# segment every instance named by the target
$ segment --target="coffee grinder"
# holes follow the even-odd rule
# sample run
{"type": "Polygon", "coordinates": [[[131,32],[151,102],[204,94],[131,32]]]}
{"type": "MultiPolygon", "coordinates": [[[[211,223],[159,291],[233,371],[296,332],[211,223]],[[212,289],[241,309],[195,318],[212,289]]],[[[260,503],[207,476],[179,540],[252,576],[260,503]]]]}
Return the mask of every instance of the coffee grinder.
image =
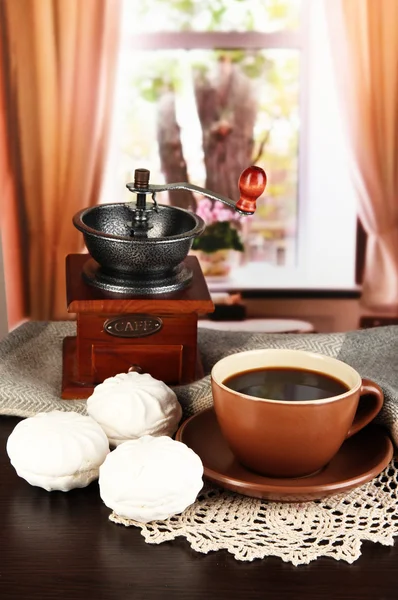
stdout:
{"type": "Polygon", "coordinates": [[[180,208],[157,203],[156,193],[174,189],[187,189],[224,204],[244,215],[252,215],[256,208],[256,199],[264,192],[267,178],[263,170],[255,165],[242,172],[239,181],[240,199],[236,202],[219,194],[185,182],[159,185],[150,184],[150,172],[145,169],[136,169],[134,181],[126,186],[136,197],[136,201],[99,205],[79,211],[73,218],[73,225],[83,233],[84,241],[89,253],[67,255],[66,261],[67,311],[77,315],[77,336],[65,338],[63,344],[63,365],[62,398],[69,399],[87,398],[91,395],[94,387],[108,377],[131,370],[146,372],[170,385],[177,385],[191,382],[203,375],[197,349],[197,316],[214,312],[214,306],[197,258],[188,255],[195,238],[205,231],[205,222],[194,213],[180,208]]]}

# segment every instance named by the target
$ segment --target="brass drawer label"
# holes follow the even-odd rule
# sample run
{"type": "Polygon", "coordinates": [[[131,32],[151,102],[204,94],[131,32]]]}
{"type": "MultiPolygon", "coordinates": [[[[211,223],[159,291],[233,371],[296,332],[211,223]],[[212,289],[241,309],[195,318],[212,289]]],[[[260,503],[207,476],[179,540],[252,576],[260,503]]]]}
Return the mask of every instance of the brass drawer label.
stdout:
{"type": "Polygon", "coordinates": [[[148,336],[156,333],[161,330],[163,323],[160,318],[152,315],[142,314],[136,314],[132,315],[124,315],[106,320],[104,324],[104,331],[111,335],[118,337],[131,338],[139,338],[148,336]]]}

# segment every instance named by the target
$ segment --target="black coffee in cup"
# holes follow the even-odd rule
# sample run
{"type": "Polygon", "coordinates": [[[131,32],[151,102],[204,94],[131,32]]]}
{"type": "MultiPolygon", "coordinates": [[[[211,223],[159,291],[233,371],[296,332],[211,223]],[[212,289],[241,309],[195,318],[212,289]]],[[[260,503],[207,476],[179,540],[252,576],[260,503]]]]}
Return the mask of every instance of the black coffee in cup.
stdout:
{"type": "Polygon", "coordinates": [[[305,369],[277,367],[248,370],[234,374],[223,381],[225,386],[235,391],[251,396],[266,399],[292,402],[325,399],[340,395],[348,391],[349,387],[340,380],[325,374],[305,369]]]}

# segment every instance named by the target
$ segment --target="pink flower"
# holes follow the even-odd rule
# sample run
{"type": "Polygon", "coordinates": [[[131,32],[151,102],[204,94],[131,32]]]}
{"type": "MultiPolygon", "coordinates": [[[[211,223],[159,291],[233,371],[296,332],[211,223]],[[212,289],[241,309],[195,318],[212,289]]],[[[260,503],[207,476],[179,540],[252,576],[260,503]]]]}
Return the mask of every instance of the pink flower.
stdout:
{"type": "Polygon", "coordinates": [[[199,216],[205,221],[206,225],[210,225],[214,223],[220,222],[231,221],[236,221],[240,220],[241,216],[237,212],[232,210],[224,205],[220,202],[216,202],[212,205],[212,201],[206,198],[199,201],[197,206],[196,213],[199,216]]]}
{"type": "Polygon", "coordinates": [[[197,206],[196,213],[196,214],[204,220],[207,225],[211,224],[213,221],[212,208],[212,204],[210,200],[206,198],[201,200],[200,200],[197,206]]]}
{"type": "Polygon", "coordinates": [[[218,221],[223,222],[232,220],[232,216],[230,212],[231,211],[223,210],[225,211],[220,211],[220,213],[218,215],[218,221]]]}

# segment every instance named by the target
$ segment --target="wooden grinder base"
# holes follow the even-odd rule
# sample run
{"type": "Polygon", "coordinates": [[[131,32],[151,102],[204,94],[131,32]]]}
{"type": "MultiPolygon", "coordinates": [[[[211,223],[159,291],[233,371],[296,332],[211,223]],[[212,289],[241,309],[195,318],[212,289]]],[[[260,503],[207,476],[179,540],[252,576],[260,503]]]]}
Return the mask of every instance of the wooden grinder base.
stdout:
{"type": "Polygon", "coordinates": [[[66,275],[68,312],[77,314],[77,337],[65,337],[63,345],[63,362],[62,399],[83,399],[90,396],[95,386],[107,378],[128,370],[132,365],[138,365],[144,371],[170,385],[189,383],[200,377],[202,373],[197,347],[197,327],[198,315],[212,313],[214,308],[203,274],[196,257],[188,257],[184,262],[193,272],[192,284],[186,289],[166,295],[157,294],[151,297],[129,296],[104,292],[85,283],[81,277],[83,264],[92,258],[86,254],[70,254],[66,260],[66,275]],[[155,318],[161,323],[159,331],[142,337],[121,337],[108,333],[105,328],[106,321],[119,317],[125,318],[117,324],[122,330],[130,318],[134,327],[139,319],[155,318]]]}

